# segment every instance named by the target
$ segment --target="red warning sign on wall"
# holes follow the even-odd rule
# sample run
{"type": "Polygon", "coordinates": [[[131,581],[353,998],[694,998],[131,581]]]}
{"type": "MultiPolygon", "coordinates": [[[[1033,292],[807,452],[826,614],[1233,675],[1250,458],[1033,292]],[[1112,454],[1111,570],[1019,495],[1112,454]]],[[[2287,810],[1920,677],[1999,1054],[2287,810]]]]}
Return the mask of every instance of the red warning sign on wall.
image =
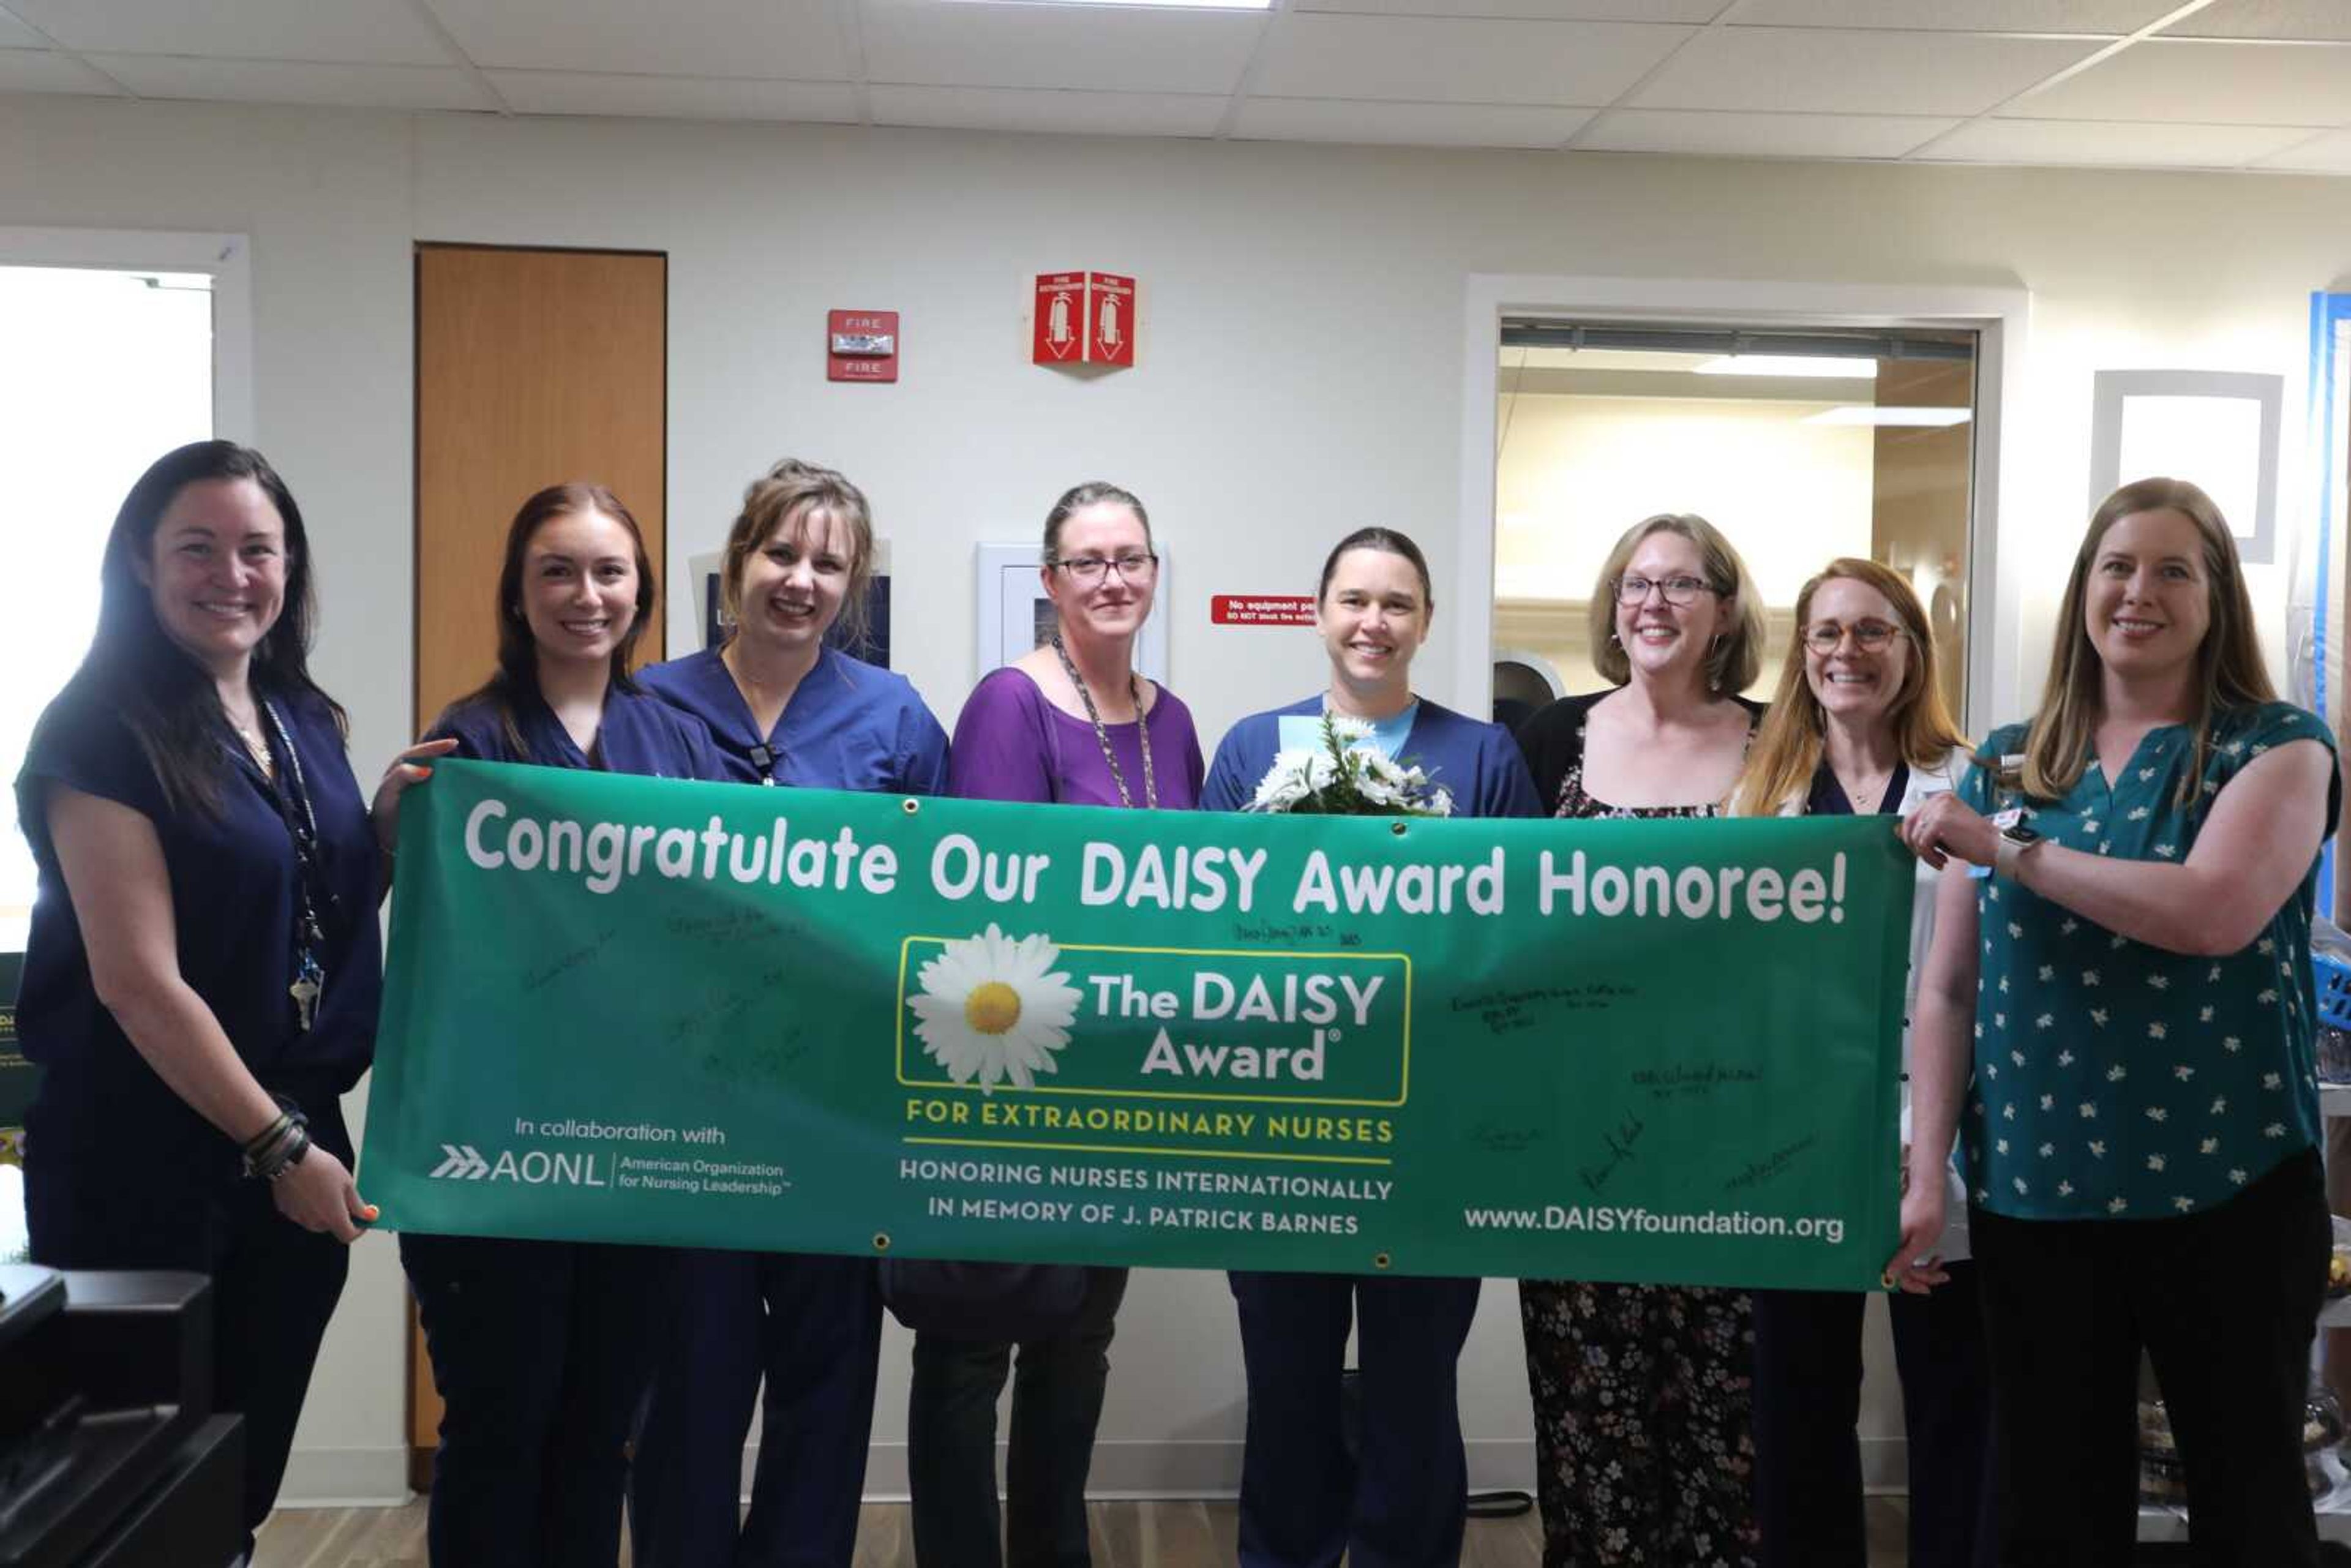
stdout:
{"type": "Polygon", "coordinates": [[[897,311],[831,310],[827,317],[828,380],[834,382],[896,382],[898,376],[899,319],[897,311]]]}
{"type": "Polygon", "coordinates": [[[1292,626],[1314,624],[1315,600],[1311,596],[1213,595],[1211,599],[1211,620],[1213,624],[1249,626],[1292,626]]]}
{"type": "Polygon", "coordinates": [[[1039,364],[1093,364],[1131,367],[1134,363],[1135,281],[1132,277],[1095,272],[1069,272],[1037,276],[1032,339],[1032,361],[1039,364]]]}

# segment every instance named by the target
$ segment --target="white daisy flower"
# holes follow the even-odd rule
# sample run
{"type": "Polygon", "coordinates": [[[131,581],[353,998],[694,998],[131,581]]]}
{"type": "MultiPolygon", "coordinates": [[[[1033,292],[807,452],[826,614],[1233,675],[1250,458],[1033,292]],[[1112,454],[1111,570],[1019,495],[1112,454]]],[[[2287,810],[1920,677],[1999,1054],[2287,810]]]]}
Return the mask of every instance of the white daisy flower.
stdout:
{"type": "Polygon", "coordinates": [[[983,935],[946,944],[943,953],[923,965],[919,977],[924,994],[909,998],[925,1048],[957,1084],[977,1080],[984,1094],[1007,1079],[1020,1089],[1033,1088],[1035,1073],[1057,1071],[1053,1054],[1067,1046],[1081,993],[1067,984],[1068,973],[1050,970],[1061,952],[1043,934],[1012,939],[992,923],[983,935]]]}

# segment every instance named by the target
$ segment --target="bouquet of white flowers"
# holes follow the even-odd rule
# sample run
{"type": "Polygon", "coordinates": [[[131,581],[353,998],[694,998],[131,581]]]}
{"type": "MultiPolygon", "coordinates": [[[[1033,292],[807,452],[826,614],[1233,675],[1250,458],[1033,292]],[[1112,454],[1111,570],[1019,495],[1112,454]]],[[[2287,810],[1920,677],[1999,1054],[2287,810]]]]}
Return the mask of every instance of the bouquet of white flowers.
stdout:
{"type": "Polygon", "coordinates": [[[1372,727],[1363,722],[1325,712],[1321,721],[1320,746],[1279,750],[1248,809],[1252,811],[1300,814],[1448,817],[1453,803],[1447,789],[1432,785],[1420,767],[1399,764],[1370,743],[1372,727]]]}

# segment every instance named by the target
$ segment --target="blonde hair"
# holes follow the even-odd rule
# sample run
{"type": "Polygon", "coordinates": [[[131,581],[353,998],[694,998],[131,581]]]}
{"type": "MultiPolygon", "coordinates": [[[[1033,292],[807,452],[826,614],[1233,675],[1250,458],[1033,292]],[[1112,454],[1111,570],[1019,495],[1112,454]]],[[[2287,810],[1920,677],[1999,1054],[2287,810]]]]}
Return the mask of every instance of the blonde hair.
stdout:
{"type": "Polygon", "coordinates": [[[1630,660],[1614,632],[1618,586],[1632,556],[1644,539],[1657,532],[1672,532],[1692,542],[1699,550],[1707,584],[1729,608],[1730,624],[1709,650],[1707,667],[1709,686],[1716,692],[1736,694],[1753,683],[1760,672],[1766,625],[1761,597],[1742,559],[1718,528],[1698,514],[1660,514],[1646,517],[1624,533],[1604,563],[1590,603],[1591,634],[1594,667],[1612,685],[1624,686],[1631,678],[1630,660]]]}
{"type": "Polygon", "coordinates": [[[2231,531],[2212,499],[2192,482],[2152,476],[2121,486],[2097,507],[2076,556],[2063,600],[2057,637],[2043,696],[2025,741],[2022,783],[2028,796],[2047,801],[2061,799],[2077,784],[2094,750],[2095,728],[2103,715],[2102,661],[2087,632],[2085,606],[2087,583],[2105,533],[2124,517],[2168,509],[2188,517],[2200,534],[2208,584],[2209,625],[2196,657],[2192,765],[2180,779],[2179,801],[2184,805],[2198,789],[2209,755],[2212,718],[2217,711],[2277,700],[2258,643],[2250,602],[2231,531]]]}
{"type": "Polygon", "coordinates": [[[1877,591],[1891,604],[1912,648],[1901,683],[1887,708],[1901,758],[1913,768],[1937,766],[1967,741],[1941,694],[1935,643],[1927,613],[1907,580],[1882,563],[1860,558],[1838,558],[1803,585],[1796,600],[1794,631],[1773,698],[1730,796],[1730,815],[1770,816],[1807,794],[1823,756],[1826,726],[1823,711],[1807,676],[1804,641],[1813,600],[1823,584],[1836,580],[1853,580],[1877,591]]]}
{"type": "Polygon", "coordinates": [[[742,582],[749,559],[787,526],[803,526],[811,514],[820,511],[828,514],[848,538],[850,570],[839,622],[849,643],[862,645],[866,631],[868,589],[872,574],[873,539],[869,506],[861,490],[837,472],[785,457],[747,487],[741,510],[730,528],[723,554],[720,575],[720,603],[728,620],[740,623],[742,582]]]}

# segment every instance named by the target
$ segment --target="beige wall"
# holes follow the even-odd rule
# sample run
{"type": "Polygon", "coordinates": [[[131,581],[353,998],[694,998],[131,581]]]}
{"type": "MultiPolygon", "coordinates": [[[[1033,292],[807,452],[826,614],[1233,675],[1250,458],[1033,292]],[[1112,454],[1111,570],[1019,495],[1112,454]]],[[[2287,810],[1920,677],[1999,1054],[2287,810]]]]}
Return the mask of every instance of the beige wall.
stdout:
{"type": "MultiPolygon", "coordinates": [[[[895,553],[901,665],[946,716],[970,684],[972,542],[1026,538],[1061,486],[1100,475],[1137,488],[1174,542],[1172,676],[1211,737],[1242,713],[1312,690],[1323,666],[1310,633],[1210,628],[1208,593],[1302,591],[1337,534],[1374,519],[1412,530],[1429,546],[1445,613],[1475,613],[1485,587],[1452,580],[1462,467],[1493,456],[1460,452],[1464,277],[1482,271],[2025,287],[2035,302],[2013,493],[1998,528],[2026,562],[2026,668],[2045,660],[2048,615],[2085,509],[2091,375],[2096,368],[2178,365],[2283,373],[2299,398],[2307,291],[2351,277],[2351,186],[2314,179],[1866,166],[1018,137],[892,131],[370,115],[0,98],[0,224],[220,230],[253,235],[258,435],[301,497],[323,560],[322,681],[352,708],[355,763],[368,776],[407,732],[410,573],[410,244],[418,239],[662,248],[671,255],[670,565],[711,547],[748,476],[785,451],[836,463],[866,486],[895,553]],[[1143,365],[1131,374],[1075,382],[1022,362],[1022,279],[1081,264],[1143,277],[1143,365]],[[895,387],[828,387],[820,362],[823,310],[854,306],[902,310],[906,378],[895,387]]],[[[1228,1486],[1235,1476],[1242,1386],[1224,1281],[1210,1274],[1140,1280],[1123,1323],[1098,1480],[1109,1488],[1228,1486]]],[[[388,1238],[365,1242],[301,1434],[291,1487],[310,1497],[381,1492],[401,1474],[400,1281],[388,1238]]],[[[1529,1426],[1511,1291],[1490,1285],[1463,1368],[1463,1405],[1479,1482],[1526,1478],[1529,1426]]],[[[889,1484],[903,1428],[903,1348],[893,1339],[877,1430],[876,1484],[889,1484]]],[[[2284,572],[2253,574],[2273,648],[2283,643],[2284,572]]],[[[1442,698],[1455,676],[1442,635],[1424,654],[1421,686],[1442,698]]],[[[1894,1431],[1884,1399],[1872,1400],[1872,1437],[1894,1431]]]]}

